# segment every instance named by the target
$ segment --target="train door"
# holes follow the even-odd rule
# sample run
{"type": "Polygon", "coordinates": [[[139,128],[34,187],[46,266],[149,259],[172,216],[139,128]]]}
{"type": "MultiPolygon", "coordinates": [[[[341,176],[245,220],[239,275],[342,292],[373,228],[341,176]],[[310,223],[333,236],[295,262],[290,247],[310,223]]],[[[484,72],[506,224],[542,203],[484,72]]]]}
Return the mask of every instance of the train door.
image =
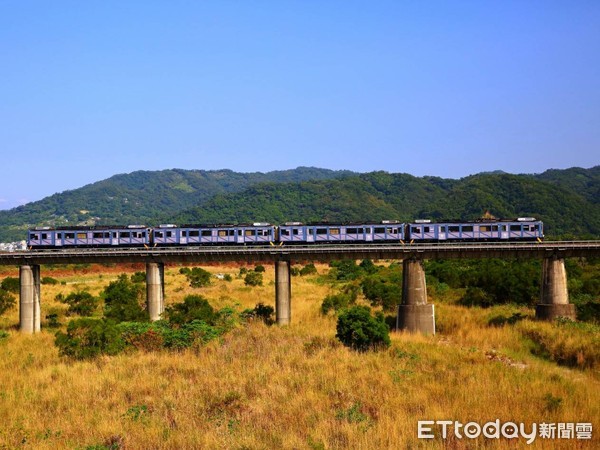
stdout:
{"type": "Polygon", "coordinates": [[[501,239],[509,239],[508,226],[507,224],[503,224],[499,227],[501,228],[501,231],[500,235],[501,239]]]}

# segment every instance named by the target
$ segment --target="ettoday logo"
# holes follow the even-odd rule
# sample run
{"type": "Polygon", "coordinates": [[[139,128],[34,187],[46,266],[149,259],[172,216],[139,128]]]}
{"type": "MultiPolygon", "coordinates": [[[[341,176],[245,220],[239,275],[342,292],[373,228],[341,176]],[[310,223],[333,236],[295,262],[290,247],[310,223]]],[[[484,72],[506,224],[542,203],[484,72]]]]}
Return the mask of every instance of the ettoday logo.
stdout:
{"type": "Polygon", "coordinates": [[[458,421],[447,420],[429,421],[418,421],[418,439],[433,439],[437,437],[447,439],[450,429],[458,439],[476,439],[483,435],[489,439],[517,439],[524,438],[528,444],[532,444],[538,437],[544,439],[592,439],[592,423],[543,423],[539,424],[533,423],[528,426],[522,423],[509,422],[501,423],[499,419],[481,425],[476,422],[469,422],[464,424],[458,421]]]}

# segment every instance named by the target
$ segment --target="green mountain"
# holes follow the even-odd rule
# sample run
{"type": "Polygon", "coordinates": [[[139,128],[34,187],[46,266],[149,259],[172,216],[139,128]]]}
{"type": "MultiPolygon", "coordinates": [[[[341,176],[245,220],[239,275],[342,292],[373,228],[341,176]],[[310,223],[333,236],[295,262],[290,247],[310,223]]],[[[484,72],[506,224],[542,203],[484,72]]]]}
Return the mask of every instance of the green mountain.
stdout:
{"type": "Polygon", "coordinates": [[[293,170],[263,173],[238,173],[230,171],[168,170],[153,172],[141,171],[114,177],[7,211],[0,211],[0,242],[23,239],[27,228],[35,225],[140,224],[155,225],[162,223],[227,223],[261,221],[276,223],[291,221],[353,221],[395,219],[405,221],[421,218],[439,220],[479,218],[487,211],[500,218],[531,216],[544,220],[547,236],[600,237],[600,165],[589,169],[550,170],[538,175],[513,175],[497,171],[470,176],[457,180],[375,172],[363,174],[303,167],[293,170]]]}
{"type": "Polygon", "coordinates": [[[599,170],[594,169],[579,169],[587,181],[587,192],[574,189],[571,178],[546,173],[535,176],[498,173],[480,174],[457,180],[450,180],[432,177],[418,178],[410,175],[376,172],[338,179],[309,181],[298,183],[256,185],[236,194],[221,194],[174,217],[176,223],[203,223],[265,221],[277,223],[288,221],[350,221],[395,219],[403,221],[424,218],[439,220],[466,220],[479,218],[487,211],[501,218],[534,217],[544,220],[547,234],[557,236],[600,236],[600,206],[591,193],[600,186],[599,170]]]}
{"type": "Polygon", "coordinates": [[[139,223],[153,225],[158,223],[161,217],[170,217],[185,209],[193,207],[221,193],[239,192],[254,184],[265,182],[295,182],[342,177],[352,175],[351,171],[336,171],[307,167],[300,167],[296,169],[263,173],[237,173],[230,170],[207,171],[201,170],[188,170],[138,171],[128,174],[119,174],[105,180],[90,184],[78,189],[66,191],[7,211],[0,211],[0,242],[25,239],[27,228],[38,225],[56,226],[63,225],[95,225],[130,224],[139,223]]]}

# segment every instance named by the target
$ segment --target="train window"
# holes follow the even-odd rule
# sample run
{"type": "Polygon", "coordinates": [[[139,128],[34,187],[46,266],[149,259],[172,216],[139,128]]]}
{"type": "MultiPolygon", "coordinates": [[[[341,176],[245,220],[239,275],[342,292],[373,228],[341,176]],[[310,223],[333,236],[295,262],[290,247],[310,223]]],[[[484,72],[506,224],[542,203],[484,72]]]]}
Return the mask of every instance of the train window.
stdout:
{"type": "Polygon", "coordinates": [[[460,227],[458,226],[448,226],[448,232],[455,233],[459,232],[460,227]]]}
{"type": "Polygon", "coordinates": [[[429,233],[431,231],[429,226],[427,226],[423,228],[423,230],[425,233],[429,233]]]}
{"type": "Polygon", "coordinates": [[[310,228],[312,229],[308,229],[308,234],[310,235],[314,235],[314,229],[310,228]]]}
{"type": "MultiPolygon", "coordinates": [[[[374,228],[374,233],[377,234],[384,234],[385,232],[385,228],[381,228],[378,227],[374,228]]],[[[388,228],[388,233],[391,232],[391,228],[388,228]]]]}
{"type": "Polygon", "coordinates": [[[281,229],[280,232],[282,236],[288,236],[290,235],[290,231],[287,229],[281,229]]]}
{"type": "Polygon", "coordinates": [[[164,237],[164,233],[161,231],[155,231],[154,235],[155,235],[156,238],[162,239],[164,237]]]}
{"type": "Polygon", "coordinates": [[[188,230],[187,235],[189,237],[199,237],[200,233],[200,231],[198,230],[188,230]]]}
{"type": "Polygon", "coordinates": [[[470,225],[468,226],[463,226],[462,229],[463,232],[472,232],[474,231],[474,227],[470,225]]]}
{"type": "Polygon", "coordinates": [[[521,225],[510,225],[510,231],[521,231],[521,225]]]}
{"type": "Polygon", "coordinates": [[[173,232],[171,231],[167,231],[166,234],[167,238],[172,237],[173,237],[173,232]]]}
{"type": "Polygon", "coordinates": [[[411,232],[413,233],[420,234],[421,232],[421,228],[419,227],[411,227],[411,232]]]}
{"type": "Polygon", "coordinates": [[[105,236],[104,235],[102,232],[94,232],[92,236],[94,240],[95,239],[101,239],[105,236]]]}
{"type": "Polygon", "coordinates": [[[388,227],[387,232],[393,234],[398,234],[398,229],[396,228],[389,228],[388,227]]]}
{"type": "Polygon", "coordinates": [[[347,228],[346,230],[346,234],[358,234],[359,232],[357,228],[347,228]]]}
{"type": "Polygon", "coordinates": [[[248,229],[246,229],[245,232],[245,236],[255,236],[256,234],[256,230],[248,229]]]}
{"type": "Polygon", "coordinates": [[[325,228],[317,228],[316,230],[316,234],[319,235],[323,235],[327,234],[327,229],[325,228]]]}
{"type": "Polygon", "coordinates": [[[365,228],[364,231],[365,233],[369,234],[371,233],[371,229],[369,228],[365,228]]]}
{"type": "Polygon", "coordinates": [[[482,232],[489,232],[491,231],[491,227],[490,226],[486,226],[482,225],[480,226],[479,227],[479,231],[482,232]]]}
{"type": "Polygon", "coordinates": [[[77,233],[77,239],[81,239],[82,240],[87,239],[87,233],[77,233]]]}
{"type": "Polygon", "coordinates": [[[202,230],[201,232],[201,236],[204,237],[211,237],[212,235],[212,230],[202,230]]]}
{"type": "Polygon", "coordinates": [[[33,240],[38,240],[40,239],[39,234],[31,234],[30,237],[33,240]]]}
{"type": "Polygon", "coordinates": [[[329,231],[330,235],[339,235],[340,233],[340,229],[338,228],[330,228],[329,231]]]}
{"type": "Polygon", "coordinates": [[[296,236],[300,234],[299,232],[301,231],[297,228],[296,228],[294,229],[293,230],[293,235],[297,235],[296,236]]]}
{"type": "Polygon", "coordinates": [[[64,239],[73,239],[75,238],[75,234],[73,233],[65,233],[64,237],[66,238],[64,239]]]}
{"type": "Polygon", "coordinates": [[[120,238],[125,239],[127,239],[131,237],[131,233],[129,232],[121,232],[120,234],[120,238]]]}
{"type": "Polygon", "coordinates": [[[227,230],[218,230],[218,236],[221,237],[226,237],[227,235],[227,230]]]}
{"type": "Polygon", "coordinates": [[[48,234],[46,233],[42,233],[42,239],[48,239],[48,234]]]}
{"type": "Polygon", "coordinates": [[[499,227],[497,226],[499,225],[494,225],[491,227],[491,231],[494,232],[498,232],[499,227]]]}

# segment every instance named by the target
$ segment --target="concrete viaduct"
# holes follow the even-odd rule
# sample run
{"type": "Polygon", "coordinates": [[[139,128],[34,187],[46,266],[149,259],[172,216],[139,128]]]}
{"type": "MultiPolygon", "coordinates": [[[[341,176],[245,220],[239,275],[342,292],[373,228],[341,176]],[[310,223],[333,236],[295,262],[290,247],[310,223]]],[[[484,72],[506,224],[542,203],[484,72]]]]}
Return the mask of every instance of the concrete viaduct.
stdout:
{"type": "Polygon", "coordinates": [[[552,320],[559,316],[575,319],[575,306],[569,303],[564,259],[571,257],[600,257],[600,241],[551,241],[542,243],[536,242],[466,243],[342,245],[211,247],[119,248],[29,251],[0,254],[0,265],[15,265],[20,267],[20,330],[24,333],[34,333],[40,331],[41,315],[40,265],[47,264],[121,263],[146,263],[147,307],[151,320],[158,320],[164,309],[164,263],[200,264],[210,262],[223,262],[274,263],[276,276],[275,289],[276,320],[279,325],[289,324],[291,320],[291,285],[290,266],[292,262],[314,261],[325,262],[344,259],[403,260],[403,289],[401,303],[398,307],[397,320],[397,329],[435,334],[434,304],[427,303],[426,281],[422,261],[426,259],[483,258],[533,258],[544,259],[540,301],[536,308],[536,318],[543,320],[552,320]]]}

